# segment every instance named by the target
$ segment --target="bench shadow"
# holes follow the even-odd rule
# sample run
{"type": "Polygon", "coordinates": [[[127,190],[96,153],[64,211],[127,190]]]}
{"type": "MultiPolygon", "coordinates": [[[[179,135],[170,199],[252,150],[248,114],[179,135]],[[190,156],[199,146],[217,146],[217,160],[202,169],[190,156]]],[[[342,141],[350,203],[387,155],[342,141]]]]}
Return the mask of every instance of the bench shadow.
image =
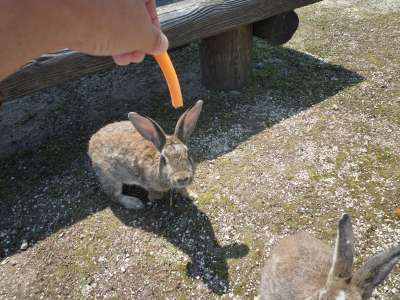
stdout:
{"type": "MultiPolygon", "coordinates": [[[[113,92],[101,101],[84,101],[78,92],[83,81],[70,82],[59,88],[72,100],[63,106],[63,116],[68,115],[70,122],[68,133],[42,147],[43,151],[34,148],[24,155],[18,154],[5,160],[0,160],[0,260],[19,252],[22,240],[26,239],[31,246],[62,229],[80,221],[92,214],[109,206],[108,201],[104,200],[94,177],[86,173],[85,158],[86,147],[89,136],[105,124],[118,120],[126,119],[126,112],[137,111],[158,121],[166,130],[174,128],[175,123],[182,111],[173,110],[165,96],[168,92],[163,84],[164,80],[154,62],[148,61],[141,66],[115,70],[99,79],[98,86],[116,76],[121,79],[130,76],[130,80],[120,83],[116,80],[113,92]],[[149,77],[134,84],[144,69],[149,73],[149,77]],[[132,102],[132,95],[143,100],[132,102]]],[[[224,92],[209,92],[199,85],[200,79],[199,66],[194,62],[197,57],[197,46],[191,46],[172,53],[180,79],[187,107],[202,97],[205,101],[204,109],[192,139],[191,145],[197,161],[214,159],[234,149],[252,136],[329,98],[341,91],[361,82],[363,77],[341,66],[331,64],[310,55],[291,49],[280,47],[273,47],[257,42],[255,46],[255,53],[253,82],[242,91],[224,92]],[[182,53],[194,61],[188,63],[179,58],[182,53]]],[[[113,205],[112,212],[126,224],[154,233],[166,239],[188,255],[192,261],[187,267],[189,276],[199,277],[214,293],[221,294],[229,287],[227,258],[244,256],[248,249],[243,245],[221,246],[216,239],[211,223],[206,214],[189,201],[180,201],[175,210],[170,210],[161,203],[148,208],[145,212],[132,213],[113,205]]]]}
{"type": "Polygon", "coordinates": [[[340,92],[362,82],[364,78],[360,75],[339,65],[331,64],[316,57],[287,48],[267,46],[265,42],[261,42],[262,49],[258,48],[262,53],[258,55],[258,62],[254,62],[253,82],[241,91],[211,92],[206,98],[197,128],[193,135],[192,147],[198,161],[214,159],[233,150],[239,145],[254,135],[284,120],[292,117],[330,98],[340,92]]]}
{"type": "MultiPolygon", "coordinates": [[[[208,91],[198,84],[201,80],[198,62],[188,63],[181,60],[182,52],[187,51],[197,57],[198,46],[191,46],[173,53],[172,56],[179,74],[186,108],[192,105],[199,99],[204,99],[203,110],[195,131],[192,136],[191,147],[198,161],[214,159],[232,150],[252,136],[272,126],[330,98],[340,92],[362,82],[364,78],[360,75],[339,65],[332,64],[317,57],[288,48],[270,46],[266,42],[255,39],[252,82],[240,91],[208,91]]],[[[124,101],[131,103],[120,113],[125,120],[126,111],[137,111],[156,120],[164,128],[167,133],[171,133],[179,117],[183,110],[174,110],[165,95],[169,95],[163,76],[156,71],[157,66],[150,63],[148,69],[154,70],[153,93],[153,98],[139,96],[147,100],[136,103],[129,100],[132,95],[141,95],[143,88],[132,85],[116,91],[124,101]]]]}
{"type": "Polygon", "coordinates": [[[187,275],[195,279],[200,279],[215,294],[221,295],[227,292],[230,286],[227,259],[244,257],[249,251],[248,247],[244,244],[239,244],[235,243],[221,247],[216,237],[210,220],[206,214],[202,211],[189,199],[185,199],[178,195],[172,194],[170,198],[157,201],[151,203],[147,201],[147,196],[146,192],[138,187],[129,186],[125,186],[124,190],[124,194],[135,196],[145,200],[147,204],[145,210],[137,211],[128,210],[116,204],[111,205],[111,209],[115,215],[125,224],[134,228],[138,228],[155,234],[164,238],[188,256],[190,260],[186,267],[186,271],[187,275]],[[171,199],[174,205],[169,204],[171,199]]]}

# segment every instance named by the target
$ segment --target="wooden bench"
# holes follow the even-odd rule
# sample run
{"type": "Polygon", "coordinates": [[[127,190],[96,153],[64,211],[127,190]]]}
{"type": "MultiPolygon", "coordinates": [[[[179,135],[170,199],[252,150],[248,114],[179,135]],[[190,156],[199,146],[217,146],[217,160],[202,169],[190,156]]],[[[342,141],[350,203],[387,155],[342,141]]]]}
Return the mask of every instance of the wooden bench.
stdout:
{"type": "MultiPolygon", "coordinates": [[[[170,41],[170,48],[175,49],[200,39],[200,58],[203,84],[210,89],[237,89],[246,84],[251,76],[252,65],[251,60],[253,35],[264,39],[275,45],[279,45],[286,42],[292,37],[298,26],[299,21],[294,9],[317,2],[322,0],[189,0],[185,0],[159,7],[158,11],[162,28],[170,41]]],[[[56,85],[65,81],[103,70],[112,69],[115,65],[110,57],[96,57],[68,50],[64,50],[54,54],[46,54],[0,82],[0,103],[33,93],[42,89],[56,85]]]]}

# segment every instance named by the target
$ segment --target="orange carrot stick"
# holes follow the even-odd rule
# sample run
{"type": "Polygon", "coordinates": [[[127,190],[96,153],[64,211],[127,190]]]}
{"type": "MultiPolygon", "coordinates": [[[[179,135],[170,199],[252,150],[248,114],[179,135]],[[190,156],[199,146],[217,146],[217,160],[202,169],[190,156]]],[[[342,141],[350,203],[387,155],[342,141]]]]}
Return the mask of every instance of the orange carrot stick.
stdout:
{"type": "Polygon", "coordinates": [[[183,106],[183,100],[180,86],[178,78],[176,72],[169,56],[167,52],[162,53],[162,54],[155,56],[155,58],[159,65],[163,73],[167,83],[170,93],[172,104],[175,109],[183,106]]]}

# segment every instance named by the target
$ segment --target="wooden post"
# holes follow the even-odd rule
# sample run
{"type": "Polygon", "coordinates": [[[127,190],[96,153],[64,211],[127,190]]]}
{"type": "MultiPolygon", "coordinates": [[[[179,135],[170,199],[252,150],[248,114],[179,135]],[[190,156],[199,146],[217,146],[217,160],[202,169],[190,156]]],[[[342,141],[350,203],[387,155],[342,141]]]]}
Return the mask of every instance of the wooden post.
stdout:
{"type": "Polygon", "coordinates": [[[252,24],[248,25],[243,25],[218,35],[204,39],[200,45],[200,58],[202,77],[202,81],[206,88],[213,90],[225,90],[238,89],[244,86],[250,80],[252,67],[252,24]]]}
{"type": "Polygon", "coordinates": [[[269,43],[274,46],[281,45],[287,42],[292,38],[298,27],[299,23],[299,19],[297,14],[293,10],[288,12],[282,13],[277,15],[258,22],[254,23],[253,28],[254,35],[260,38],[264,39],[269,43]]]}

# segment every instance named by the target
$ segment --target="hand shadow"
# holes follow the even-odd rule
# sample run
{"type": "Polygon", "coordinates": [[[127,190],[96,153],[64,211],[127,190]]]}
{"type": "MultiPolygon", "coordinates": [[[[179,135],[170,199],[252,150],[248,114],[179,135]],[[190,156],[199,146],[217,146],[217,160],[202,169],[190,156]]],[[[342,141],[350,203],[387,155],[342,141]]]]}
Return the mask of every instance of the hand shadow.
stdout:
{"type": "MultiPolygon", "coordinates": [[[[169,199],[164,199],[147,204],[145,209],[138,211],[128,210],[118,205],[111,205],[112,212],[125,224],[133,227],[137,227],[147,231],[155,233],[167,239],[167,240],[189,256],[190,260],[186,267],[187,275],[197,279],[201,279],[213,293],[220,295],[226,293],[229,289],[229,277],[227,259],[244,257],[249,251],[248,247],[244,244],[233,243],[227,246],[221,246],[215,236],[213,228],[209,219],[205,213],[198,209],[191,200],[185,199],[177,195],[173,195],[173,204],[171,207],[169,199]]],[[[124,189],[124,194],[131,195],[147,200],[147,193],[138,187],[126,186],[124,189]]]]}

